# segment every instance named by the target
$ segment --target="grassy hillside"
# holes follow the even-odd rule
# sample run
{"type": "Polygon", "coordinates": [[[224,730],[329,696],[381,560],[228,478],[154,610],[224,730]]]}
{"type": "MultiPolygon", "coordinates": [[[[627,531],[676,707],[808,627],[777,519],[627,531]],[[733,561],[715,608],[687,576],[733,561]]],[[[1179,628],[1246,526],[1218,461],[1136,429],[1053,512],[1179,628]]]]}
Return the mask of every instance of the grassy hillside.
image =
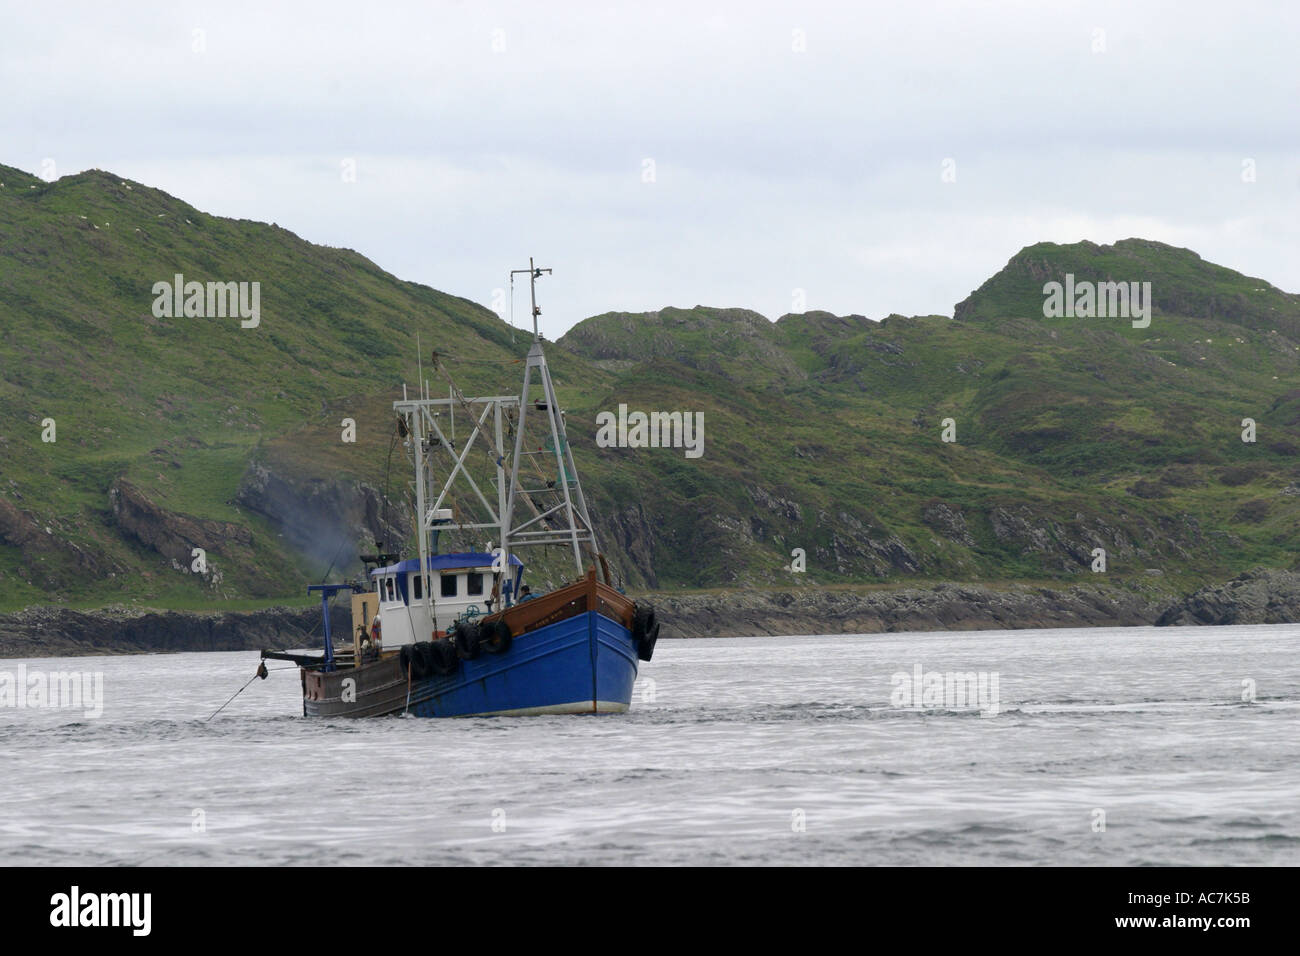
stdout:
{"type": "Polygon", "coordinates": [[[572,329],[560,342],[617,375],[603,408],[634,397],[649,407],[704,409],[711,437],[701,469],[657,450],[604,452],[597,457],[606,482],[618,473],[648,501],[671,503],[661,514],[685,549],[665,548],[656,564],[670,585],[703,564],[712,580],[828,580],[922,576],[973,580],[1058,578],[1090,573],[1093,548],[1107,549],[1109,578],[1185,587],[1257,564],[1293,567],[1300,517],[1300,299],[1160,243],[1129,239],[1113,247],[1040,245],[1024,250],[955,310],[960,319],[892,316],[877,324],[860,316],[788,315],[771,324],[744,312],[701,309],[597,316],[572,329]],[[1043,284],[1066,274],[1152,282],[1156,305],[1150,328],[1134,329],[1126,319],[1043,319],[1043,284]],[[780,571],[795,546],[808,551],[808,579],[780,571]],[[1241,441],[1243,417],[1257,422],[1257,442],[1241,441]],[[941,442],[942,422],[952,418],[957,442],[941,442]]]}
{"type": "MultiPolygon", "coordinates": [[[[354,252],[311,245],[277,226],[211,217],[160,191],[97,170],[47,183],[0,166],[0,406],[1,500],[31,518],[51,543],[18,545],[22,524],[10,514],[8,544],[0,548],[0,601],[12,605],[62,598],[77,602],[141,598],[160,604],[297,594],[306,579],[325,570],[279,541],[280,530],[242,509],[235,499],[250,460],[259,455],[298,475],[329,480],[353,478],[382,486],[392,428],[389,407],[404,380],[414,384],[417,330],[427,348],[440,347],[460,360],[465,387],[472,389],[524,351],[503,323],[481,306],[393,277],[354,252]],[[162,510],[250,531],[248,542],[214,532],[208,558],[222,568],[220,588],[175,569],[146,544],[122,535],[111,513],[110,486],[125,479],[162,510]],[[260,326],[243,329],[238,318],[155,318],[152,287],[179,271],[187,280],[260,282],[260,326]],[[343,417],[357,420],[357,443],[341,442],[343,417]],[[56,421],[56,441],[42,442],[43,420],[56,421]],[[62,542],[86,551],[94,565],[83,563],[62,542]]],[[[397,455],[391,485],[405,488],[406,465],[397,455]]]]}
{"type": "MultiPolygon", "coordinates": [[[[955,317],[788,315],[774,322],[747,310],[703,308],[598,316],[580,323],[547,351],[568,413],[570,439],[610,557],[631,585],[667,588],[927,580],[1054,580],[1088,574],[1094,547],[1107,549],[1110,580],[1184,587],[1258,565],[1294,567],[1300,504],[1300,299],[1181,250],[1137,239],[1115,244],[1027,247],[955,309],[955,317]],[[1122,319],[1043,319],[1043,284],[1071,272],[1079,278],[1151,281],[1156,310],[1150,328],[1135,329],[1122,319]],[[695,460],[672,448],[596,448],[596,415],[623,403],[635,410],[704,412],[705,453],[695,460]],[[795,547],[807,551],[807,575],[785,571],[795,547]],[[1242,418],[1257,421],[1258,442],[1241,442],[1242,418]],[[946,418],[954,419],[957,442],[940,441],[946,418]]],[[[392,528],[409,475],[400,447],[393,448],[390,403],[415,376],[416,340],[443,353],[466,392],[515,388],[527,342],[482,306],[394,277],[352,251],[315,246],[276,226],[210,216],[150,187],[95,170],[49,183],[0,165],[0,608],[42,603],[202,606],[300,600],[303,586],[392,528]],[[261,325],[245,330],[237,318],[155,318],[153,284],[181,272],[187,280],[261,283],[261,325]],[[178,557],[202,540],[217,574],[193,575],[178,557]],[[342,418],[357,420],[357,443],[341,442],[342,418]],[[41,441],[52,417],[58,440],[41,441]]]]}

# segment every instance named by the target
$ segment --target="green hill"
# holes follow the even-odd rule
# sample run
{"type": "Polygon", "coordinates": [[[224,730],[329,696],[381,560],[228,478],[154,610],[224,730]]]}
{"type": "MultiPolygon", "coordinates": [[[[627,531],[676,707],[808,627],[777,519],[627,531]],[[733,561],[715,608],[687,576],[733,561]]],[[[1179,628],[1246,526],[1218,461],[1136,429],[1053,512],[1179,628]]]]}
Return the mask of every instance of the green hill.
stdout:
{"type": "MultiPolygon", "coordinates": [[[[95,170],[48,184],[0,166],[0,363],[0,449],[4,462],[0,483],[0,585],[5,605],[64,599],[79,602],[140,599],[162,604],[296,595],[307,578],[320,575],[353,522],[303,520],[288,528],[261,513],[249,496],[250,462],[268,463],[301,494],[304,506],[365,508],[356,484],[382,488],[392,428],[389,406],[404,380],[415,381],[416,333],[442,341],[466,366],[466,387],[486,380],[484,363],[511,362],[522,347],[493,313],[471,302],[397,279],[352,251],[315,246],[276,226],[209,216],[159,191],[95,170]],[[244,329],[239,318],[156,318],[153,285],[180,273],[190,280],[260,282],[260,325],[244,329]],[[189,575],[191,545],[206,546],[217,574],[189,575]],[[347,416],[358,422],[357,443],[342,444],[340,422],[347,416]],[[55,420],[55,442],[42,442],[44,420],[55,420]]],[[[390,484],[405,489],[406,465],[397,460],[390,484]]]]}
{"type": "MultiPolygon", "coordinates": [[[[1300,502],[1300,298],[1160,243],[1132,239],[1112,245],[1029,246],[955,309],[955,317],[789,315],[773,322],[746,310],[697,307],[587,318],[548,349],[578,463],[610,559],[631,586],[663,588],[936,580],[1042,581],[1088,577],[1094,547],[1107,549],[1109,580],[1188,587],[1256,566],[1294,567],[1300,502]],[[1148,329],[1121,319],[1043,318],[1043,285],[1069,272],[1079,280],[1151,281],[1154,310],[1148,329]],[[704,413],[704,455],[689,459],[680,448],[597,448],[596,415],[623,404],[632,410],[704,413]],[[786,571],[795,547],[807,552],[807,575],[786,571]],[[1242,442],[1242,418],[1255,419],[1259,440],[1242,442]],[[957,442],[940,440],[951,417],[957,442]]],[[[479,304],[398,279],[352,251],[315,246],[276,226],[209,216],[162,192],[96,170],[49,183],[0,165],[0,608],[40,603],[246,606],[293,599],[332,565],[352,574],[357,547],[410,539],[402,508],[409,469],[393,438],[391,402],[416,375],[416,341],[443,354],[466,393],[516,386],[527,341],[479,304]],[[154,283],[185,280],[260,283],[260,324],[243,329],[239,318],[156,317],[154,283]],[[209,572],[191,574],[188,557],[196,545],[208,550],[209,572]],[[356,419],[356,444],[340,441],[342,418],[356,419]],[[52,418],[57,441],[41,441],[52,418]]]]}

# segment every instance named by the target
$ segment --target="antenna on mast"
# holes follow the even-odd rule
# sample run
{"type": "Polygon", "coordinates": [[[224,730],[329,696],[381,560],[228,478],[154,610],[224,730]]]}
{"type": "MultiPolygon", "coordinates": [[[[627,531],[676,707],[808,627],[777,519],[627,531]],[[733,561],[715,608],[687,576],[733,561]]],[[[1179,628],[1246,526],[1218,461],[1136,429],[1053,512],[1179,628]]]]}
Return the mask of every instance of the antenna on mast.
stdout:
{"type": "Polygon", "coordinates": [[[539,338],[538,323],[538,316],[542,313],[536,303],[535,282],[543,274],[552,274],[552,268],[539,268],[535,266],[533,258],[530,256],[530,267],[526,270],[512,270],[510,274],[513,288],[513,276],[517,274],[528,273],[530,277],[530,289],[531,307],[534,329],[534,337],[535,341],[539,338]]]}

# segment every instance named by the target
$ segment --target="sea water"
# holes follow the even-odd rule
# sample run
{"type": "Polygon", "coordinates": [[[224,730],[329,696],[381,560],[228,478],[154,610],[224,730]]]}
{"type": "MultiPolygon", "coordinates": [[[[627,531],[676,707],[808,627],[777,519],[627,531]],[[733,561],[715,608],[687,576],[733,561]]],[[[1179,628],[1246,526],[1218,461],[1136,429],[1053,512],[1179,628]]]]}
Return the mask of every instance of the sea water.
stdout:
{"type": "Polygon", "coordinates": [[[44,695],[34,706],[0,705],[0,864],[1086,864],[1300,864],[1300,626],[1251,627],[1080,629],[660,640],[653,661],[642,666],[631,711],[625,715],[515,718],[320,720],[302,718],[298,670],[272,661],[269,680],[256,680],[213,719],[206,719],[255,672],[259,655],[245,652],[0,661],[0,672],[102,678],[101,712],[44,695]],[[983,699],[953,699],[951,677],[985,678],[983,699]]]}

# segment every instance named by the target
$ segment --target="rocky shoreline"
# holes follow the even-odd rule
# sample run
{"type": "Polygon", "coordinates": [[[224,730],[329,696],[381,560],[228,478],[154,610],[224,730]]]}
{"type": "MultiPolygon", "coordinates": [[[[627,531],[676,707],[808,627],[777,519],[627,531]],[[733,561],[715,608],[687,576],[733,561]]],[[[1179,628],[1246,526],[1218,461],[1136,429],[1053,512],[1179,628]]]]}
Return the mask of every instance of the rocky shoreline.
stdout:
{"type": "Polygon", "coordinates": [[[903,588],[857,592],[809,588],[783,591],[732,592],[720,595],[660,595],[652,598],[660,610],[664,637],[716,637],[762,635],[1084,627],[1262,624],[1300,622],[1300,573],[1256,568],[1224,583],[1207,586],[1182,597],[1157,589],[1085,584],[1057,587],[1017,585],[995,588],[981,585],[946,583],[923,588],[903,588]]]}
{"type": "MultiPolygon", "coordinates": [[[[42,606],[0,616],[0,658],[73,656],[194,651],[223,651],[318,646],[321,627],[320,607],[298,608],[272,608],[242,612],[204,612],[141,610],[118,606],[88,611],[42,606]]],[[[330,624],[336,639],[350,633],[350,613],[344,605],[333,608],[330,624]]]]}
{"type": "MultiPolygon", "coordinates": [[[[1000,587],[955,583],[870,590],[801,589],[648,595],[660,612],[664,638],[1104,626],[1261,624],[1300,622],[1300,572],[1256,568],[1226,582],[1207,586],[1179,598],[1157,589],[1088,584],[1054,587],[1015,585],[1000,587]]],[[[319,608],[273,608],[244,612],[189,612],[128,609],[121,606],[89,611],[39,606],[0,616],[0,657],[37,657],[158,652],[247,650],[314,646],[319,640],[319,608]]],[[[350,633],[347,607],[337,606],[330,622],[336,637],[350,633]]]]}

